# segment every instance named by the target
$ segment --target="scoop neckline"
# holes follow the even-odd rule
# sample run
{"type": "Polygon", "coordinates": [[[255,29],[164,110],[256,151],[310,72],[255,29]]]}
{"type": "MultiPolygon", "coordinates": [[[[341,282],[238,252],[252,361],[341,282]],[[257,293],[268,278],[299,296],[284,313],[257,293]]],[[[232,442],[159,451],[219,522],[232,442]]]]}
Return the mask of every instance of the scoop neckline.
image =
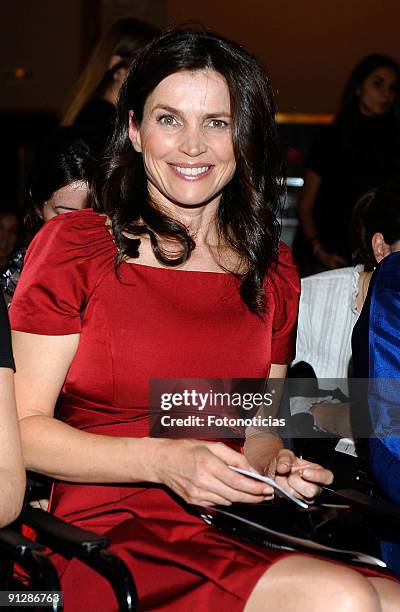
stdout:
{"type": "Polygon", "coordinates": [[[225,272],[221,272],[201,270],[184,270],[172,267],[166,267],[152,266],[148,264],[141,264],[137,262],[131,261],[122,261],[122,264],[129,266],[135,266],[141,268],[145,268],[155,270],[160,270],[177,273],[189,273],[206,274],[210,274],[217,275],[223,277],[232,277],[233,275],[229,273],[225,272]]]}

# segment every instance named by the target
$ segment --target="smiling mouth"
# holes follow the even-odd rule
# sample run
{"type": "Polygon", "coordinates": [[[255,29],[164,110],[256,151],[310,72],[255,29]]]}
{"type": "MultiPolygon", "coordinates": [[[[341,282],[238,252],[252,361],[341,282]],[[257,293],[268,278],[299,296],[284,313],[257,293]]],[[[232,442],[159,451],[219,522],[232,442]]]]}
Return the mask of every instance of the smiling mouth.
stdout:
{"type": "Polygon", "coordinates": [[[170,166],[177,174],[186,179],[190,179],[191,180],[195,179],[200,178],[208,174],[212,168],[212,166],[208,165],[194,167],[192,166],[181,166],[170,164],[170,166]]]}

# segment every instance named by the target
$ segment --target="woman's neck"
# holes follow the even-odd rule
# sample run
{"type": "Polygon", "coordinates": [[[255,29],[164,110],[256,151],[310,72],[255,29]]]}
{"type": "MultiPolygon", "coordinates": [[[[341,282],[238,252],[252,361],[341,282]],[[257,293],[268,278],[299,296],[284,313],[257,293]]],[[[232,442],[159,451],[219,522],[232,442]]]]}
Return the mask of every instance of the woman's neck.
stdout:
{"type": "Polygon", "coordinates": [[[218,230],[218,225],[217,216],[221,195],[217,195],[213,200],[202,205],[194,206],[186,206],[173,203],[156,191],[150,182],[148,186],[150,196],[163,212],[183,225],[184,225],[191,236],[195,241],[197,246],[224,246],[221,242],[221,237],[218,230]]]}

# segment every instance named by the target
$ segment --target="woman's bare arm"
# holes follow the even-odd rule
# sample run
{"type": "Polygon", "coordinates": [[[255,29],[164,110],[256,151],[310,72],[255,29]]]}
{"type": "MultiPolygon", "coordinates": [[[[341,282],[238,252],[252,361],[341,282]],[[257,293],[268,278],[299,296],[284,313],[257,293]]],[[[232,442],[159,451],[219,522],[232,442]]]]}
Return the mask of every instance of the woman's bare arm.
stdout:
{"type": "Polygon", "coordinates": [[[0,368],[0,394],[1,402],[0,425],[0,528],[15,520],[21,510],[25,489],[25,473],[22,456],[20,439],[15,402],[13,372],[10,368],[0,368]]]}
{"type": "Polygon", "coordinates": [[[145,466],[150,464],[154,446],[163,442],[162,440],[136,439],[98,435],[81,431],[54,418],[54,409],[68,371],[78,346],[79,335],[47,336],[13,331],[13,348],[16,365],[16,394],[25,462],[28,469],[59,479],[76,482],[129,482],[152,479],[145,466]],[[146,456],[146,464],[142,459],[146,456]]]}
{"type": "MultiPolygon", "coordinates": [[[[309,501],[314,499],[320,492],[320,486],[330,484],[333,480],[333,474],[319,465],[295,457],[292,451],[284,449],[278,431],[276,436],[272,433],[259,431],[258,435],[250,435],[246,440],[244,451],[249,462],[260,472],[272,477],[291,494],[305,499],[309,501]]],[[[271,364],[270,378],[285,379],[287,369],[286,365],[271,364]]]]}
{"type": "Polygon", "coordinates": [[[28,468],[58,479],[73,482],[110,483],[152,482],[166,485],[188,502],[203,505],[219,503],[228,505],[234,501],[252,503],[262,501],[264,496],[273,492],[270,487],[234,472],[230,469],[229,464],[249,470],[250,465],[244,455],[221,443],[186,440],[116,437],[93,434],[79,430],[54,418],[54,407],[78,346],[79,335],[47,336],[13,331],[13,344],[17,371],[16,380],[17,400],[25,461],[28,468]]]}

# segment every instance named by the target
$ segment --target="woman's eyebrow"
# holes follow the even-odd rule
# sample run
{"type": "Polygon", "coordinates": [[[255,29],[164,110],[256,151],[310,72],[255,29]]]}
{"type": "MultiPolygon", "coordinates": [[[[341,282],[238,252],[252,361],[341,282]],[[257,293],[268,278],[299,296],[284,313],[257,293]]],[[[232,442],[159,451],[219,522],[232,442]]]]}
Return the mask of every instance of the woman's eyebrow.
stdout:
{"type": "Polygon", "coordinates": [[[167,105],[159,104],[157,104],[157,105],[153,107],[151,112],[153,112],[156,110],[163,110],[171,113],[172,114],[179,114],[182,112],[177,109],[174,108],[167,105]]]}
{"type": "Polygon", "coordinates": [[[223,111],[218,111],[211,113],[209,113],[204,116],[205,118],[220,117],[225,117],[230,118],[231,116],[229,112],[225,110],[221,110],[223,111]]]}
{"type": "MultiPolygon", "coordinates": [[[[183,111],[170,106],[169,105],[157,104],[157,105],[153,107],[151,112],[153,112],[157,110],[162,110],[168,112],[172,114],[182,114],[183,111]]],[[[231,117],[230,113],[226,110],[219,110],[221,111],[216,111],[211,113],[207,113],[204,117],[205,118],[209,118],[218,116],[231,117]]]]}

